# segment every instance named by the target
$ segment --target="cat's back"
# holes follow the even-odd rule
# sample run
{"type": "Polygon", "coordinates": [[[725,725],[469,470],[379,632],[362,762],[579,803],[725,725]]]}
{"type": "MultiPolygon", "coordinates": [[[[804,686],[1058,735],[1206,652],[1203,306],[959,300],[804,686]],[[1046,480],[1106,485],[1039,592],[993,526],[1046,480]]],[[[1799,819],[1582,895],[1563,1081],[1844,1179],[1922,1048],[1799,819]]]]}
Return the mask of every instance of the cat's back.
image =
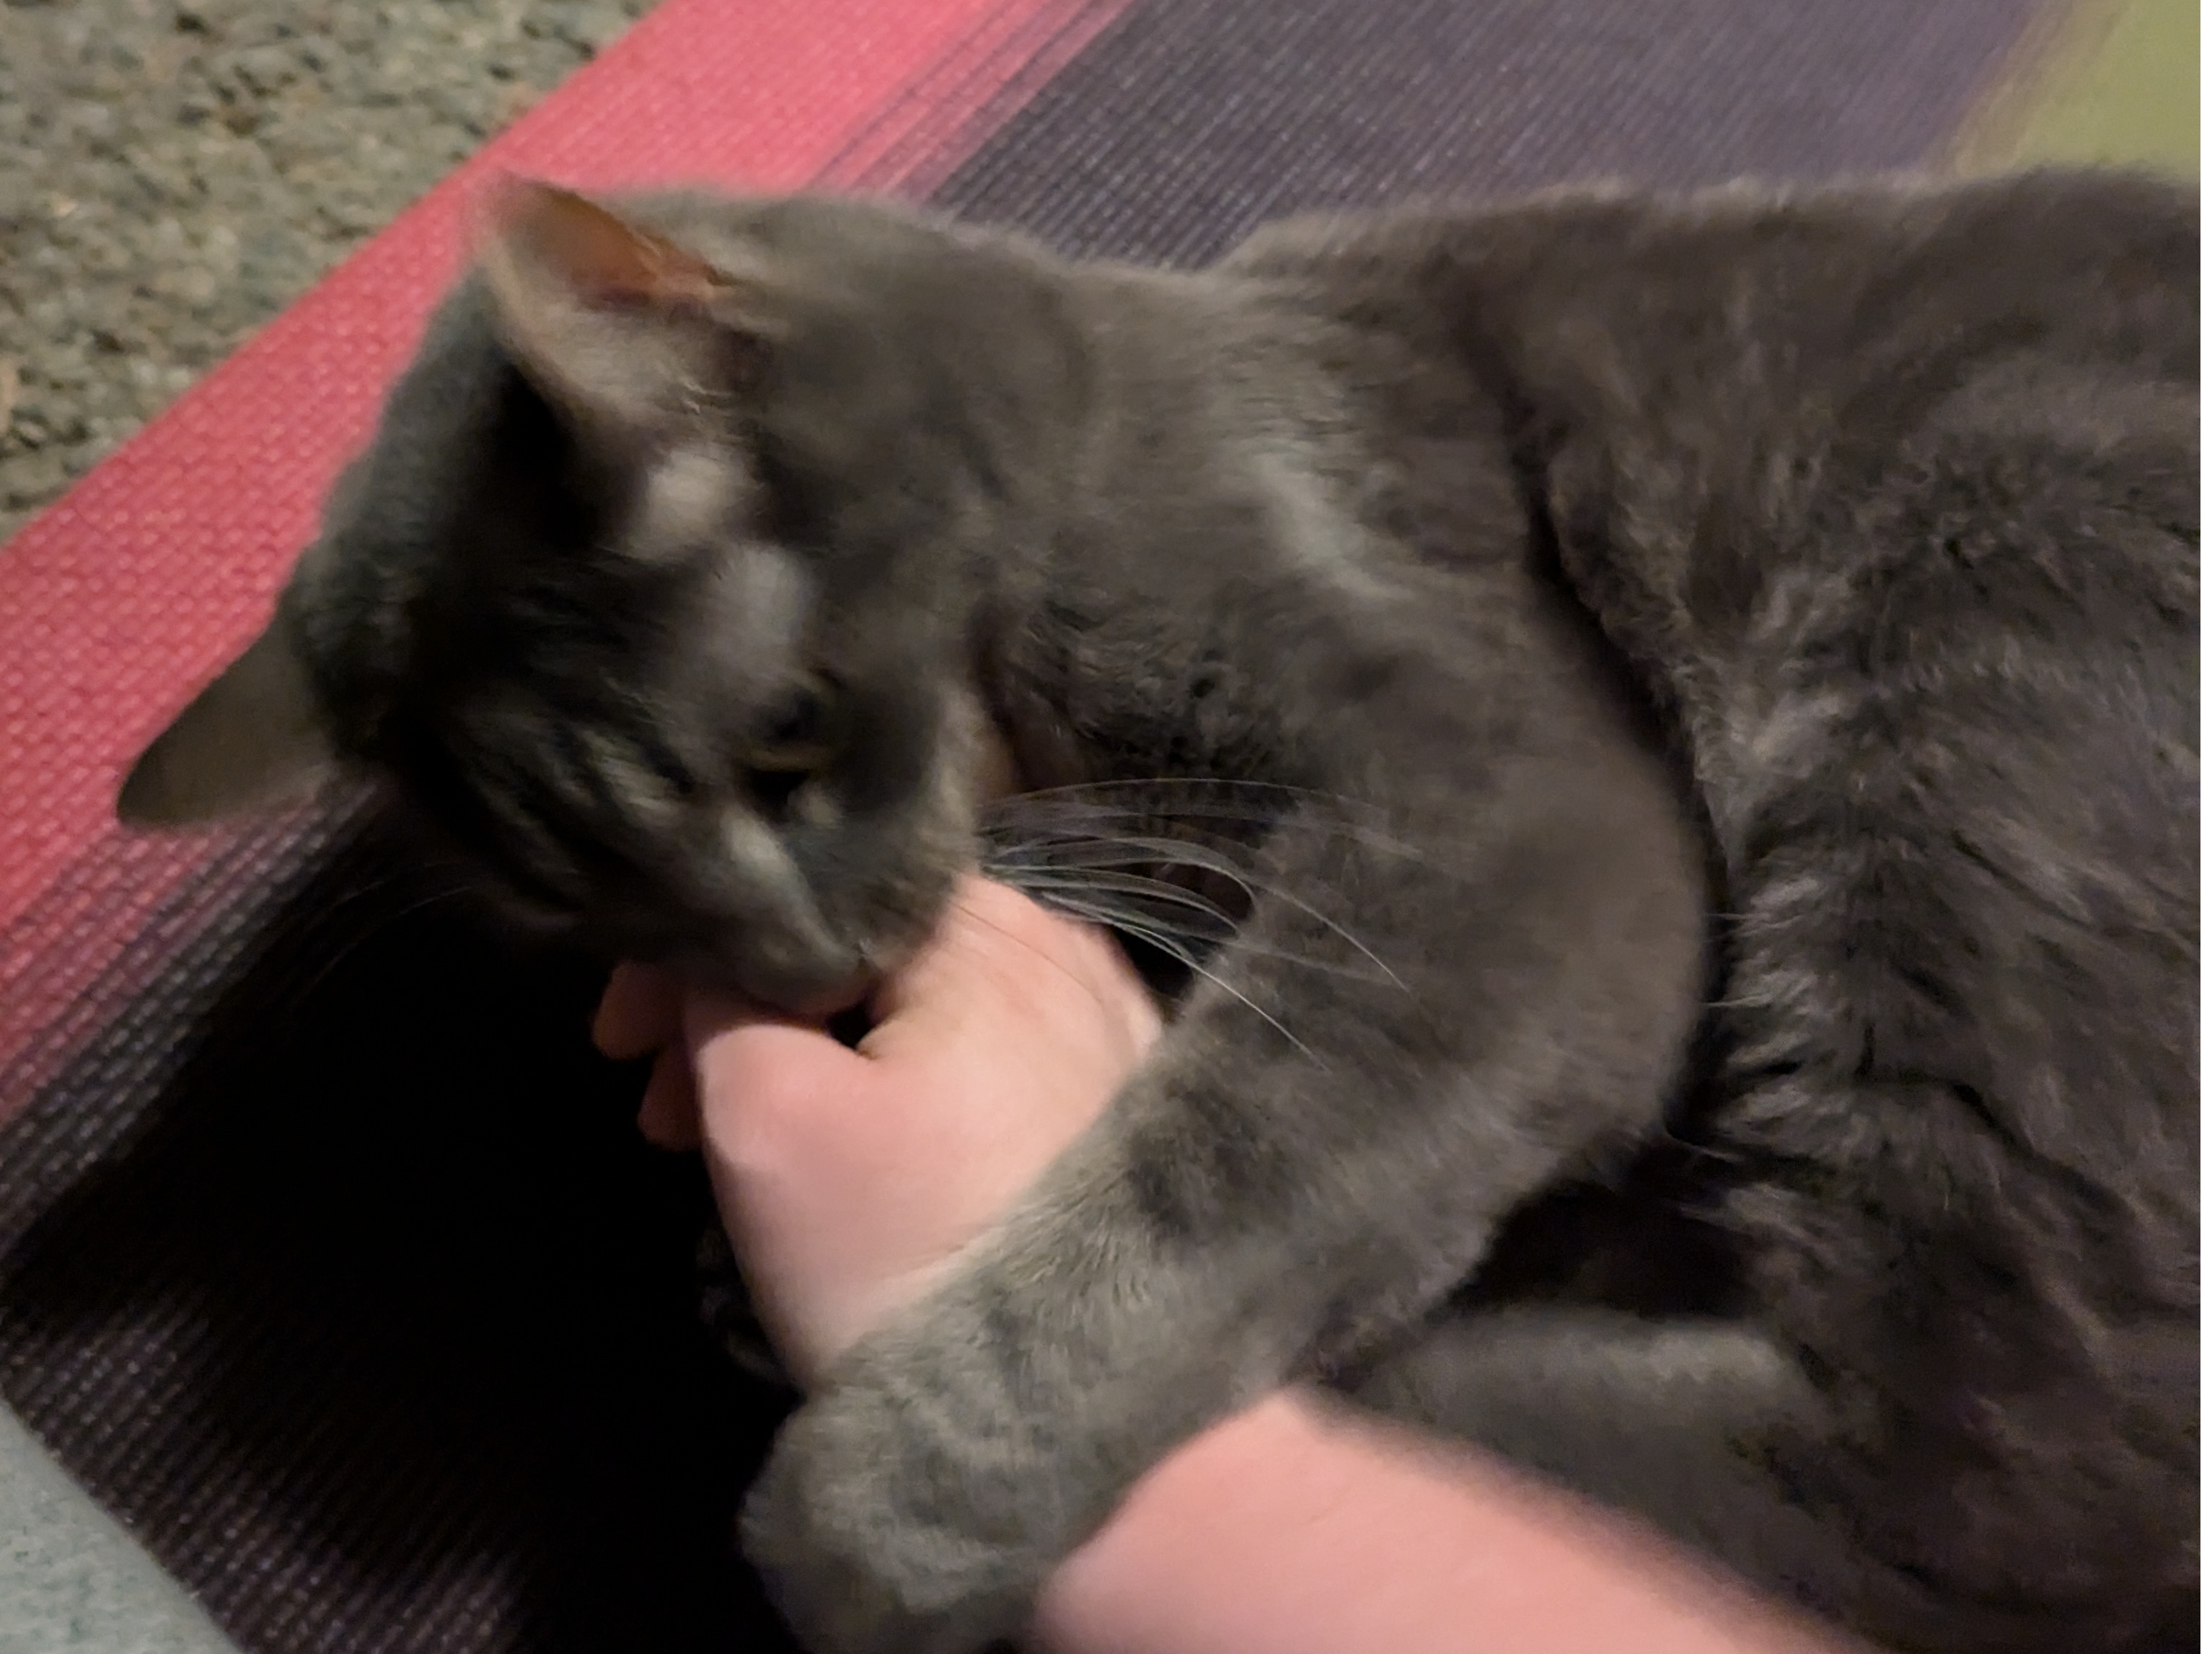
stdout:
{"type": "Polygon", "coordinates": [[[1455,359],[1471,421],[1499,418],[1542,546],[1553,548],[1568,583],[1675,725],[1738,902],[1771,869],[1881,839],[1883,880],[1948,869],[1889,918],[1917,936],[1946,914],[2059,964],[2007,976],[1998,1005],[1961,942],[1960,1037],[2008,1070],[2039,1063],[2130,1072],[2160,1116],[2193,1114],[2198,576],[2198,204],[2181,186],[2125,173],[2047,172],[1957,185],[1778,191],[1744,186],[1672,197],[1585,191],[1482,209],[1295,223],[1257,237],[1231,264],[1347,329],[1415,342],[1407,354],[1455,359]],[[2082,1031],[2070,1055],[1991,1033],[2030,1004],[2034,1016],[2082,1031]]]}
{"type": "MultiPolygon", "coordinates": [[[[1622,642],[1658,671],[1670,651],[1724,643],[1754,619],[1778,582],[1837,565],[1849,538],[1838,526],[1892,508],[1978,445],[1985,470],[2040,460],[2084,494],[2133,503],[2174,528],[2161,554],[2194,573],[2197,431],[2199,207],[2191,191],[2130,173],[2051,170],[1952,185],[1894,183],[1790,190],[1748,184],[1674,195],[1607,189],[1565,190],[1486,207],[1291,221],[1261,232],[1224,264],[1292,318],[1318,317],[1338,358],[1373,367],[1364,395],[1378,454],[1404,452],[1436,430],[1439,373],[1449,376],[1469,430],[1496,425],[1583,596],[1622,642]],[[1419,396],[1394,388],[1419,374],[1419,396]]],[[[1927,496],[1911,509],[1978,508],[1927,496]]]]}
{"type": "Polygon", "coordinates": [[[1871,186],[1766,197],[1747,189],[1690,197],[1653,225],[1646,251],[1628,268],[1665,281],[1678,269],[1686,288],[1706,287],[1740,337],[1796,342],[1801,374],[1855,383],[1911,371],[1939,389],[1944,367],[1964,376],[1978,363],[2023,351],[2085,365],[2100,362],[2194,390],[2197,363],[2199,207],[2195,193],[2154,176],[2122,172],[2049,170],[1946,185],[1871,186]]]}
{"type": "Polygon", "coordinates": [[[1278,283],[1300,304],[1363,326],[1450,341],[1491,375],[1490,386],[1539,403],[1565,397],[1589,413],[1627,414],[1685,391],[1683,369],[1721,370],[1708,391],[1741,391],[1750,356],[1775,392],[1875,380],[1911,360],[2027,346],[2054,357],[2110,360],[2149,377],[2193,387],[2197,374],[2200,207],[2194,191],[2150,174],[2051,168],[1956,184],[1892,182],[1796,188],[1745,182],[1680,194],[1582,186],[1486,205],[1292,219],[1262,229],[1223,262],[1223,270],[1278,283]],[[1610,409],[1587,402],[1610,392],[1625,399],[1610,409]]]}
{"type": "Polygon", "coordinates": [[[1502,408],[1528,505],[1571,586],[1670,716],[1711,832],[1728,923],[1714,1040],[1719,1080],[1697,1105],[1762,1314],[1833,1370],[1887,1396],[1929,1445],[1920,1502],[1896,1520],[1931,1578],[1984,1601],[2194,1603],[2197,1419],[2198,1087],[2198,207],[2182,188],[2129,175],[2044,173],[1940,188],[1555,197],[1492,211],[1296,232],[1253,250],[1254,267],[1358,326],[1415,331],[1464,361],[1468,400],[1502,408]]]}

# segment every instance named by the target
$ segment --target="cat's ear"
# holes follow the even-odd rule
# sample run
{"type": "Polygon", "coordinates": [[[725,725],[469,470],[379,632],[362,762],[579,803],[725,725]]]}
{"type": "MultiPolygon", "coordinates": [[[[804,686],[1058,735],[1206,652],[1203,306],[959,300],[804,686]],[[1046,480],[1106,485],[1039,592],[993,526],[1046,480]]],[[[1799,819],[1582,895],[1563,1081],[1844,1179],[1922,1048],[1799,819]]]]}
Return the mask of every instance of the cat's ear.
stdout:
{"type": "Polygon", "coordinates": [[[629,426],[649,421],[688,383],[696,384],[701,320],[710,318],[726,325],[752,288],[747,276],[720,267],[668,237],[580,194],[545,183],[510,179],[489,193],[480,222],[478,256],[499,335],[518,367],[556,406],[588,421],[629,426]]]}
{"type": "Polygon", "coordinates": [[[138,758],[123,785],[116,806],[120,821],[131,826],[179,827],[201,823],[305,791],[322,780],[337,765],[336,751],[320,703],[281,618],[196,698],[138,758]]]}

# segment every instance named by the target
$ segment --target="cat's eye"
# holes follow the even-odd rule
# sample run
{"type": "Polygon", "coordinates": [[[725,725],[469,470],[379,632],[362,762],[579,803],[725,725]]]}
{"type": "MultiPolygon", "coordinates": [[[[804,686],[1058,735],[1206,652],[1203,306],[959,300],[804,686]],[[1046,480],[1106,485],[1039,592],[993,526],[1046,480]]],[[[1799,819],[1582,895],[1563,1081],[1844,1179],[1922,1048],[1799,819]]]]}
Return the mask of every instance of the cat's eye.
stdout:
{"type": "Polygon", "coordinates": [[[760,710],[744,742],[740,761],[755,775],[790,779],[804,776],[822,769],[838,754],[842,736],[842,702],[833,684],[817,675],[808,675],[788,684],[760,710]]]}

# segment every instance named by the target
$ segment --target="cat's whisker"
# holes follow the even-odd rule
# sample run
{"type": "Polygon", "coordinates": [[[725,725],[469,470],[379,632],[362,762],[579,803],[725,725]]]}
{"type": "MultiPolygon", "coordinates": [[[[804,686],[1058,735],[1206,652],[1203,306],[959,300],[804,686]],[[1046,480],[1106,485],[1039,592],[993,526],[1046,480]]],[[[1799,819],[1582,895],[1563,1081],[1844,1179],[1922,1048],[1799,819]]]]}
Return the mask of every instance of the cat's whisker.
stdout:
{"type": "Polygon", "coordinates": [[[1095,903],[1124,902],[1132,918],[1175,925],[1190,942],[1218,944],[1235,931],[1236,918],[1194,892],[1135,874],[1123,874],[1083,867],[1061,867],[1047,863],[1000,862],[986,863],[989,875],[1041,899],[1055,900],[1065,894],[1095,903]],[[1164,904],[1182,910],[1180,918],[1172,918],[1146,904],[1164,904]]]}
{"type": "Polygon", "coordinates": [[[1274,960],[1358,982],[1381,979],[1355,965],[1309,957],[1240,934],[1236,918],[1180,886],[1130,877],[1126,886],[1102,885],[1088,871],[1076,877],[1025,869],[1011,874],[1006,881],[1050,906],[1065,910],[1072,900],[1085,903],[1091,917],[1112,928],[1133,935],[1139,926],[1153,932],[1169,930],[1185,944],[1231,947],[1242,955],[1274,960]],[[1218,922],[1218,929],[1197,930],[1185,918],[1149,910],[1115,906],[1116,898],[1142,902],[1155,900],[1171,906],[1206,913],[1218,922]]]}
{"type": "Polygon", "coordinates": [[[1224,798],[1280,801],[1266,813],[1270,819],[1279,817],[1288,808],[1299,804],[1323,804],[1341,811],[1381,816],[1382,811],[1372,803],[1347,795],[1284,783],[1234,778],[1183,775],[1081,782],[1028,790],[1001,802],[1011,804],[1070,803],[1152,811],[1187,808],[1217,807],[1224,798]]]}
{"type": "Polygon", "coordinates": [[[1402,978],[1378,955],[1351,931],[1310,903],[1281,886],[1257,877],[1222,853],[1170,838],[1127,835],[1094,839],[1070,847],[1083,853],[1111,857],[1103,866],[1142,865],[1187,866],[1230,880],[1255,899],[1265,895],[1298,910],[1369,960],[1395,985],[1409,992],[1402,978]]]}
{"type": "MultiPolygon", "coordinates": [[[[994,806],[986,825],[987,833],[1018,836],[1068,829],[1064,824],[1070,820],[1092,827],[1121,825],[1189,827],[1192,822],[1212,821],[1249,830],[1249,833],[1227,836],[1239,848],[1252,848],[1252,837],[1283,824],[1286,810],[1267,811],[1216,801],[1139,797],[1136,803],[1117,803],[1112,794],[1094,798],[1079,795],[1080,788],[1018,795],[994,806]]],[[[1419,857],[1419,848],[1374,825],[1352,819],[1336,820],[1309,813],[1298,818],[1301,831],[1326,830],[1385,853],[1419,857]]],[[[1329,803],[1340,811],[1380,815],[1350,800],[1313,793],[1310,797],[1329,803]]],[[[1119,791],[1129,784],[1095,784],[1119,791]]]]}
{"type": "MultiPolygon", "coordinates": [[[[288,985],[284,1003],[290,1007],[303,1003],[364,947],[382,936],[392,927],[423,912],[468,895],[473,887],[465,882],[432,890],[386,912],[376,916],[327,957],[304,981],[288,985]]],[[[374,891],[353,893],[327,911],[329,914],[341,911],[348,900],[363,900],[374,891]]],[[[396,875],[382,887],[388,889],[399,875],[396,875]]]]}
{"type": "Polygon", "coordinates": [[[1234,778],[1181,776],[1079,782],[1031,790],[1017,796],[1022,800],[1109,800],[1127,797],[1136,797],[1146,809],[1158,806],[1179,790],[1193,793],[1231,793],[1279,797],[1295,802],[1319,802],[1348,809],[1363,809],[1373,808],[1347,795],[1277,782],[1234,778]]]}
{"type": "Polygon", "coordinates": [[[1061,910],[1073,917],[1123,930],[1127,934],[1151,943],[1258,1015],[1287,1042],[1324,1071],[1328,1065],[1279,1021],[1225,978],[1200,962],[1191,949],[1172,936],[1124,919],[1118,924],[1111,912],[1090,907],[1078,901],[1069,901],[1061,910]]]}
{"type": "MultiPolygon", "coordinates": [[[[1088,986],[1058,958],[1033,942],[993,920],[964,899],[956,896],[954,903],[970,920],[988,929],[1032,953],[1042,961],[1048,963],[1077,985],[1088,991],[1088,986]]],[[[1069,917],[1088,918],[1089,915],[1070,912],[1069,917]]],[[[1042,904],[1057,908],[1058,904],[1042,904]]]]}
{"type": "Polygon", "coordinates": [[[424,895],[459,895],[477,887],[477,878],[457,870],[448,872],[444,878],[434,882],[425,880],[413,869],[393,869],[351,886],[331,900],[323,911],[325,915],[338,913],[392,892],[413,888],[424,895]]]}
{"type": "Polygon", "coordinates": [[[1033,877],[1047,881],[1058,880],[1074,887],[1164,901],[1192,914],[1204,916],[1220,926],[1223,936],[1234,931],[1241,919],[1197,890],[1171,882],[1122,869],[1026,863],[1011,860],[1003,864],[1011,878],[1033,877]]]}

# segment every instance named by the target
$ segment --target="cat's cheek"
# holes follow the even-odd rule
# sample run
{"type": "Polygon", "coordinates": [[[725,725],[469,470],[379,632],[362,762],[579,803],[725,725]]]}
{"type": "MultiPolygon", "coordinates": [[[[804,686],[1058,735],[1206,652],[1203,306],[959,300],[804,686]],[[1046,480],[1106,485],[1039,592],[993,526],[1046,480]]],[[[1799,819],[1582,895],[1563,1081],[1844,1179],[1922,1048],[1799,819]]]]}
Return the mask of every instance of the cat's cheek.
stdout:
{"type": "Polygon", "coordinates": [[[1025,790],[1010,746],[996,728],[979,714],[980,726],[969,759],[969,791],[977,814],[1025,790]]]}
{"type": "Polygon", "coordinates": [[[991,714],[980,691],[965,682],[949,694],[939,738],[940,810],[972,822],[993,805],[1026,789],[1011,745],[991,714]]]}
{"type": "Polygon", "coordinates": [[[881,858],[873,888],[857,893],[871,964],[881,974],[902,966],[936,932],[962,875],[975,869],[981,860],[977,821],[988,804],[1020,790],[1021,785],[1010,750],[975,693],[963,688],[948,697],[927,782],[908,804],[894,852],[881,858]]]}

